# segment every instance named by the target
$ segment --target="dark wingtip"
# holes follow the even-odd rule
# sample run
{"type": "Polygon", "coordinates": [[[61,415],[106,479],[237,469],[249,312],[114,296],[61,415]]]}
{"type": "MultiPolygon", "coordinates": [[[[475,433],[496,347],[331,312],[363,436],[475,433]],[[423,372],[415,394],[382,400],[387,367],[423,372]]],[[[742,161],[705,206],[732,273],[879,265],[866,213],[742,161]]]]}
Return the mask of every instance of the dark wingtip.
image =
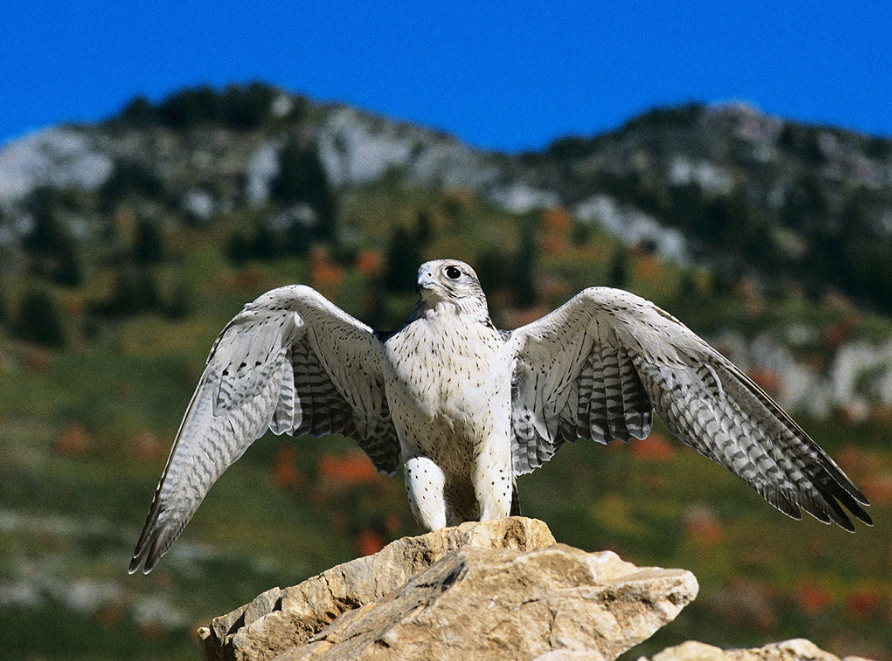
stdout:
{"type": "Polygon", "coordinates": [[[819,489],[832,507],[842,513],[849,526],[841,526],[851,532],[855,532],[855,528],[843,511],[842,506],[858,520],[869,526],[873,525],[872,519],[863,506],[871,506],[868,500],[843,473],[841,480],[831,473],[836,480],[819,485],[819,489]]]}
{"type": "Polygon", "coordinates": [[[862,510],[855,513],[857,517],[861,522],[870,527],[873,527],[874,523],[869,515],[866,511],[862,510]]]}
{"type": "MultiPolygon", "coordinates": [[[[149,548],[154,546],[157,535],[157,523],[161,510],[159,503],[159,498],[158,491],[156,491],[145,524],[138,540],[127,572],[132,575],[137,572],[143,560],[147,557],[149,548]]],[[[144,573],[148,573],[152,568],[147,561],[144,573]]]]}

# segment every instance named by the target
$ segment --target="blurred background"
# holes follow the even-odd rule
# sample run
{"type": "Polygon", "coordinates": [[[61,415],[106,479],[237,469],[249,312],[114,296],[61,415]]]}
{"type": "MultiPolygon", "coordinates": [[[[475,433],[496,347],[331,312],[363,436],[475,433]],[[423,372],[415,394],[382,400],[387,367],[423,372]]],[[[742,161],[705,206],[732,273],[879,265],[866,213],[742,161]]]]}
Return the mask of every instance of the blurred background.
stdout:
{"type": "Polygon", "coordinates": [[[651,299],[710,340],[786,406],[870,498],[875,526],[850,534],[811,520],[791,522],[737,479],[675,440],[660,426],[644,441],[604,446],[580,442],[519,483],[524,514],[546,520],[558,540],[590,550],[612,549],[637,564],[690,568],[702,584],[699,599],[629,659],[691,638],[729,648],[804,636],[836,654],[892,659],[892,158],[890,9],[858,12],[821,1],[772,13],[746,2],[731,10],[701,3],[555,3],[454,3],[447,9],[397,2],[379,10],[361,3],[175,4],[5,3],[0,38],[0,566],[0,648],[22,659],[196,659],[194,629],[276,585],[284,587],[416,530],[400,481],[379,476],[353,443],[343,438],[262,438],[220,479],[179,541],[150,576],[125,572],[174,434],[216,334],[243,304],[276,285],[305,282],[377,329],[397,329],[412,308],[416,267],[426,259],[449,256],[469,261],[481,277],[497,325],[509,329],[535,319],[590,284],[619,286],[651,299]]]}

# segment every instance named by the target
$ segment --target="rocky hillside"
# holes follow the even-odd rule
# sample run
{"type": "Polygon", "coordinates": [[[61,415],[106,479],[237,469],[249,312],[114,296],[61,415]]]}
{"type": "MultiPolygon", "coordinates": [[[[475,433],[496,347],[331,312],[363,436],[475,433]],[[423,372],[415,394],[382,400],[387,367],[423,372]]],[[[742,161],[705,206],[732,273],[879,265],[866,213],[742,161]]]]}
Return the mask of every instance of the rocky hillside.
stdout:
{"type": "MultiPolygon", "coordinates": [[[[204,88],[182,91],[155,105],[137,98],[116,117],[94,126],[59,126],[18,139],[0,151],[0,280],[8,294],[0,295],[0,320],[17,335],[56,346],[72,333],[47,320],[28,321],[27,310],[48,308],[40,283],[89,291],[68,306],[84,310],[78,337],[94,335],[105,319],[153,310],[174,316],[186,313],[190,283],[172,265],[182,256],[170,243],[190,244],[182,232],[201,231],[203,242],[223,243],[232,263],[309,254],[314,246],[327,246],[336,266],[356,265],[366,249],[366,273],[377,272],[388,292],[410,291],[415,263],[427,252],[458,249],[446,234],[472,235],[469,259],[478,265],[488,289],[510,289],[511,298],[495,298],[496,316],[508,324],[524,320],[523,307],[558,304],[579,287],[596,283],[631,287],[627,255],[655,255],[680,274],[675,297],[639,288],[714,340],[737,361],[757,372],[784,404],[822,418],[840,409],[859,419],[892,405],[892,341],[859,311],[892,313],[892,142],[767,116],[743,104],[656,109],[603,136],[562,138],[540,152],[514,155],[483,152],[433,130],[394,121],[343,105],[320,104],[261,84],[216,91],[204,88]],[[792,300],[798,309],[771,320],[769,333],[709,314],[727,293],[749,300],[748,317],[767,307],[787,311],[792,300]],[[616,240],[625,247],[598,276],[584,264],[597,262],[616,240]],[[562,264],[535,261],[537,250],[564,255],[562,264]],[[822,307],[829,312],[816,322],[807,310],[822,307]],[[538,213],[541,227],[529,228],[538,213]]],[[[369,321],[398,325],[400,317],[377,304],[362,305],[369,321]]]]}
{"type": "MultiPolygon", "coordinates": [[[[653,110],[608,133],[589,138],[563,137],[541,152],[516,155],[492,154],[471,148],[442,133],[372,115],[350,107],[315,103],[260,84],[217,92],[208,89],[184,90],[156,106],[137,98],[117,117],[97,126],[67,126],[42,131],[7,145],[0,156],[0,204],[4,246],[28,240],[45,190],[97,193],[105,207],[133,194],[185,219],[205,221],[243,206],[257,207],[289,195],[275,184],[284,156],[308,172],[315,169],[335,191],[387,181],[401,185],[472,192],[515,215],[550,206],[568,208],[578,222],[598,224],[630,244],[651,246],[666,257],[713,265],[728,273],[761,274],[765,287],[793,281],[813,293],[836,288],[873,309],[892,310],[892,268],[892,142],[826,127],[803,125],[763,114],[745,104],[697,105],[653,110]]],[[[102,223],[74,203],[75,229],[81,235],[100,232],[102,223]]]]}

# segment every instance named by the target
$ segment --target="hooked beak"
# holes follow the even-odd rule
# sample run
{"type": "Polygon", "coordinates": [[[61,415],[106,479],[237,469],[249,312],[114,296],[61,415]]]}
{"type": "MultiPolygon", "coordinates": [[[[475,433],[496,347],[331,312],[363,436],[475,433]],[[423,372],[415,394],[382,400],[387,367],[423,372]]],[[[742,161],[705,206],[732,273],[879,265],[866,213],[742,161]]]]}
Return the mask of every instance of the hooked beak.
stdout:
{"type": "Polygon", "coordinates": [[[417,287],[419,291],[431,289],[436,283],[433,272],[428,270],[420,271],[417,281],[417,287]]]}

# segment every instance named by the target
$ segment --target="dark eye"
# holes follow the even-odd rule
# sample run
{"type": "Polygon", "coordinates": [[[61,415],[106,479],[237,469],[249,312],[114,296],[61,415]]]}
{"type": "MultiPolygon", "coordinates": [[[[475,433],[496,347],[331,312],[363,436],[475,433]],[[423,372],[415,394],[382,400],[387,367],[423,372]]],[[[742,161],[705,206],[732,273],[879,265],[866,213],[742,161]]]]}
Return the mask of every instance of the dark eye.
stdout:
{"type": "Polygon", "coordinates": [[[454,280],[458,279],[461,275],[461,271],[457,267],[453,266],[449,266],[445,268],[445,273],[447,277],[454,280]]]}

